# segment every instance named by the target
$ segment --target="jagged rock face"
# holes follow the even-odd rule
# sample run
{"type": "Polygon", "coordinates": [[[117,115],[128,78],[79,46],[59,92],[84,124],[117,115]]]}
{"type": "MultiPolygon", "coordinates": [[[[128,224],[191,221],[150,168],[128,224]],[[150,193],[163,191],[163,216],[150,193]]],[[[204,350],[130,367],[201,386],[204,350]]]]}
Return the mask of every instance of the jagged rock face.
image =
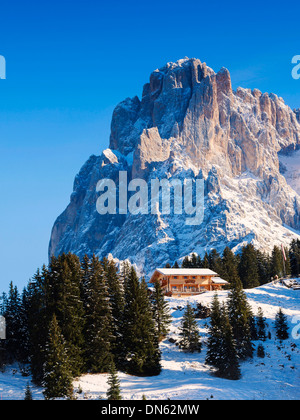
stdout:
{"type": "Polygon", "coordinates": [[[110,146],[100,157],[92,156],[76,178],[70,204],[54,225],[50,242],[49,255],[71,251],[80,255],[94,253],[102,257],[110,253],[119,260],[130,259],[145,275],[157,266],[182,257],[192,252],[202,253],[214,247],[221,251],[227,244],[235,249],[248,241],[268,251],[276,243],[288,244],[300,229],[300,197],[286,175],[287,169],[284,163],[280,163],[279,156],[293,155],[300,146],[300,110],[292,111],[282,99],[273,94],[263,94],[258,90],[241,89],[232,90],[230,75],[227,69],[223,68],[217,73],[196,59],[185,59],[167,65],[151,74],[149,83],[144,86],[142,98],[127,99],[116,107],[112,118],[110,146]],[[182,179],[192,177],[205,178],[205,210],[203,223],[198,226],[187,226],[183,215],[142,214],[112,215],[101,216],[96,210],[96,183],[103,178],[109,178],[118,183],[119,171],[128,171],[128,178],[142,178],[149,183],[152,178],[182,179]]]}

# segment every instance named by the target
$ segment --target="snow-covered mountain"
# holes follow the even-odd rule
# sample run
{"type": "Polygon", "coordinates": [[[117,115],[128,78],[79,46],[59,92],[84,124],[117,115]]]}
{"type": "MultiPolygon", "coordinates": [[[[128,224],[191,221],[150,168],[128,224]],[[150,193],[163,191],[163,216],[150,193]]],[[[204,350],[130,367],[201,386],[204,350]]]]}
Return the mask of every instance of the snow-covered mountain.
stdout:
{"type": "Polygon", "coordinates": [[[154,268],[194,252],[201,254],[214,247],[220,251],[227,245],[236,250],[242,245],[249,242],[268,251],[276,244],[289,244],[294,237],[300,237],[299,159],[300,135],[299,110],[292,111],[276,94],[262,93],[258,90],[242,89],[232,90],[230,74],[224,67],[217,74],[200,60],[187,58],[167,65],[151,74],[149,83],[145,84],[141,98],[128,98],[117,106],[113,113],[109,148],[99,156],[91,156],[76,177],[70,204],[54,223],[49,249],[49,255],[70,251],[79,255],[95,253],[101,257],[111,254],[115,258],[121,260],[127,259],[136,264],[141,273],[149,274],[154,268]],[[126,214],[100,215],[95,207],[99,194],[96,190],[97,181],[106,178],[114,180],[118,189],[119,171],[128,172],[128,180],[140,178],[146,181],[150,187],[151,179],[182,180],[186,178],[204,179],[205,190],[205,209],[203,222],[196,226],[186,225],[186,214],[126,214]]]}

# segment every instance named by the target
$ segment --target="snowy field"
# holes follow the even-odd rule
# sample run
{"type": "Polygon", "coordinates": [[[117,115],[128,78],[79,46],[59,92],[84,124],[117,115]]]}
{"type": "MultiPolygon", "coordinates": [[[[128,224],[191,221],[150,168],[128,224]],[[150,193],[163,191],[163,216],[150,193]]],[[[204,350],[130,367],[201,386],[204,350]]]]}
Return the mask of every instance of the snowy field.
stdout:
{"type": "MultiPolygon", "coordinates": [[[[300,400],[300,291],[290,289],[279,284],[271,284],[245,291],[256,316],[258,307],[262,308],[271,332],[272,338],[263,343],[267,356],[262,360],[255,355],[253,359],[241,364],[242,378],[238,381],[233,381],[216,378],[204,363],[206,352],[207,320],[198,320],[202,338],[203,348],[200,354],[187,354],[182,352],[173,344],[169,342],[169,338],[177,339],[184,306],[189,302],[194,306],[198,301],[206,305],[210,305],[214,292],[208,292],[198,296],[187,298],[168,298],[173,320],[169,336],[161,345],[163,370],[159,376],[142,378],[119,373],[119,377],[121,381],[122,395],[125,400],[140,400],[144,394],[148,400],[193,400],[201,400],[205,399],[218,400],[300,400]],[[274,318],[280,306],[287,316],[290,328],[290,338],[282,343],[275,339],[274,318]]],[[[106,395],[108,375],[104,374],[100,375],[85,375],[73,382],[76,392],[80,387],[83,392],[75,395],[79,399],[105,399],[106,395]]],[[[23,399],[26,385],[30,378],[23,378],[19,372],[11,368],[0,374],[0,393],[2,399],[23,399]]],[[[42,389],[32,387],[34,399],[43,399],[42,389]]],[[[218,293],[220,301],[226,299],[228,292],[224,291],[218,293]]],[[[255,342],[256,349],[260,342],[255,342]]]]}

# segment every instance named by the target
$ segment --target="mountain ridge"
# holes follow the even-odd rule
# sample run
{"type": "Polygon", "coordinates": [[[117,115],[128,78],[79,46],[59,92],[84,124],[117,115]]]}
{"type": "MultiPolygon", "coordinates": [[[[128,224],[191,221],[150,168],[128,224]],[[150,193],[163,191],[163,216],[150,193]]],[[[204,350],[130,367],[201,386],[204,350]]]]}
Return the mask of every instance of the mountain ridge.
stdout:
{"type": "Polygon", "coordinates": [[[217,73],[199,60],[186,58],[173,63],[169,63],[151,73],[149,82],[144,85],[142,97],[127,98],[118,105],[113,112],[109,147],[99,156],[91,156],[76,176],[69,206],[58,218],[53,227],[49,248],[49,256],[71,251],[81,256],[94,253],[102,257],[110,254],[119,260],[130,259],[142,274],[147,274],[157,266],[179,259],[193,252],[201,254],[212,248],[222,251],[226,245],[237,251],[243,244],[250,242],[265,250],[270,250],[275,243],[288,244],[294,237],[300,238],[300,197],[287,173],[288,169],[280,156],[294,155],[300,147],[300,133],[299,110],[292,111],[278,95],[242,88],[232,89],[229,70],[223,68],[217,73]],[[100,179],[109,178],[118,185],[119,171],[128,172],[128,180],[140,178],[146,181],[149,186],[154,178],[182,181],[187,178],[203,179],[205,187],[205,208],[203,224],[191,227],[185,225],[184,215],[132,214],[98,215],[96,208],[97,195],[96,186],[100,179]]]}

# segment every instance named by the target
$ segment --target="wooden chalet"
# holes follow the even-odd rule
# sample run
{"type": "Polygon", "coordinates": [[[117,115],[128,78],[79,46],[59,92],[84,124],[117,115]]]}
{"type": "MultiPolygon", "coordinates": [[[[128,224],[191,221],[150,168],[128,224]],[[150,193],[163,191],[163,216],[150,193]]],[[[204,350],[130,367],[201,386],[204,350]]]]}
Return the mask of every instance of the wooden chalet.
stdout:
{"type": "Polygon", "coordinates": [[[157,268],[154,272],[150,280],[150,284],[159,281],[166,295],[179,297],[182,296],[189,296],[199,294],[208,291],[220,290],[224,286],[228,284],[228,282],[220,278],[217,273],[209,269],[189,268],[157,268]]]}

